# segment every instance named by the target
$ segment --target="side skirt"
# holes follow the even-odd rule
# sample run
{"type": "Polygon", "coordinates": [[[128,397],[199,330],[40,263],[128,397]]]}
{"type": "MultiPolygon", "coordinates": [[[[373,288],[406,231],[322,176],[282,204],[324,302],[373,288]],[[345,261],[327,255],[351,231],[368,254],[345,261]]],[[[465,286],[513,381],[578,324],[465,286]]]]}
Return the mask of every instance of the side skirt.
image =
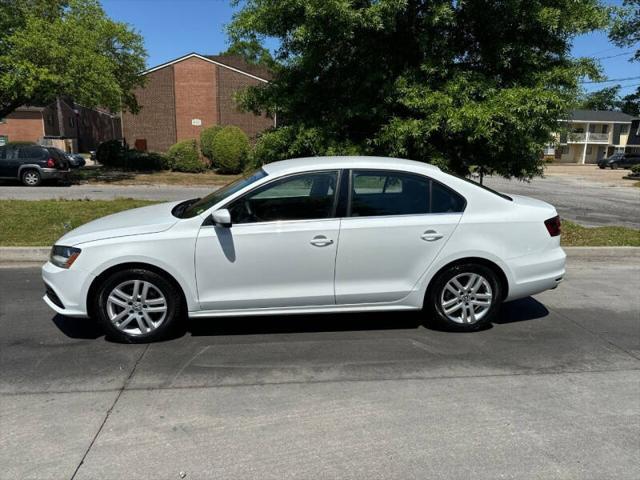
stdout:
{"type": "Polygon", "coordinates": [[[248,309],[238,310],[214,310],[190,311],[187,315],[191,318],[214,317],[258,316],[277,315],[311,314],[357,312],[403,311],[420,310],[420,307],[411,305],[391,304],[360,304],[358,305],[333,305],[283,308],[248,309]]]}

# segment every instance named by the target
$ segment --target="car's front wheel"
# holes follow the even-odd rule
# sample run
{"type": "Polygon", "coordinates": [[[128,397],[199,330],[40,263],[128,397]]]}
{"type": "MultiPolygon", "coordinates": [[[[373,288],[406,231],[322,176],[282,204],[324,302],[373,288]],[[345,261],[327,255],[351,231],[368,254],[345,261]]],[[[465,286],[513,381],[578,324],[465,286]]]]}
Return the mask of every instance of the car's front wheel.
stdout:
{"type": "Polygon", "coordinates": [[[173,331],[180,319],[182,308],[182,297],[174,284],[156,272],[137,268],[117,272],[107,278],[98,291],[96,302],[97,318],[108,337],[118,341],[130,343],[143,343],[155,341],[164,338],[173,331]]]}
{"type": "Polygon", "coordinates": [[[434,279],[428,291],[425,308],[431,314],[429,318],[449,330],[466,331],[477,330],[490,323],[495,317],[499,309],[502,299],[502,291],[500,282],[493,269],[481,264],[470,263],[454,265],[440,272],[434,279]]]}

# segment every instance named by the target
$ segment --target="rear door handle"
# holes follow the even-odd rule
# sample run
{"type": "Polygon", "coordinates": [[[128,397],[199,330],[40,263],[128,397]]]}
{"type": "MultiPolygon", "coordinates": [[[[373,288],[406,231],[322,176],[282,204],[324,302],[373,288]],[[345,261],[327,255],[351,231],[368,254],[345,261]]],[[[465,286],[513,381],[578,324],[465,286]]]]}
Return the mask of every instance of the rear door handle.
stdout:
{"type": "Polygon", "coordinates": [[[421,239],[431,242],[431,241],[435,241],[441,239],[444,235],[437,232],[438,231],[432,230],[427,230],[421,235],[421,239]]]}
{"type": "Polygon", "coordinates": [[[312,239],[310,243],[315,246],[321,247],[326,246],[333,244],[333,240],[326,237],[326,236],[322,235],[318,235],[312,239]]]}

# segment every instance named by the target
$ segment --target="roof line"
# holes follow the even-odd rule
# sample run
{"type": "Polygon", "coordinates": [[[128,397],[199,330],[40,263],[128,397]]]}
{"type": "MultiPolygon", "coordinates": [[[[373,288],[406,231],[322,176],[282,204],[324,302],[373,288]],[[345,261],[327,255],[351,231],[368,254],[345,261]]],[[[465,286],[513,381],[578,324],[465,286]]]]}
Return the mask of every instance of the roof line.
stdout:
{"type": "Polygon", "coordinates": [[[142,72],[141,75],[145,75],[155,71],[161,69],[179,62],[184,60],[188,58],[195,57],[205,61],[228,69],[265,83],[268,83],[269,81],[263,78],[257,76],[236,68],[230,66],[205,57],[194,52],[190,53],[176,59],[166,62],[155,67],[149,69],[142,72]]]}

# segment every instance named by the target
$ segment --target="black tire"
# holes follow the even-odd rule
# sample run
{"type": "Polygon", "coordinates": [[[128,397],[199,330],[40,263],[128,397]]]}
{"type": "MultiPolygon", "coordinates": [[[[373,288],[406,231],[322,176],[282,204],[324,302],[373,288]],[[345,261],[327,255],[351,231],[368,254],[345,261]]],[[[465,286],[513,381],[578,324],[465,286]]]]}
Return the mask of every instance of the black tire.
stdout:
{"type": "Polygon", "coordinates": [[[182,294],[172,281],[155,272],[140,268],[119,271],[108,277],[98,289],[93,310],[97,321],[104,331],[107,337],[118,342],[129,343],[147,343],[156,341],[166,338],[177,331],[177,327],[181,322],[184,310],[182,294]],[[110,319],[107,302],[109,296],[115,288],[124,283],[137,280],[150,283],[166,300],[166,314],[156,328],[146,333],[128,333],[117,328],[110,319]]]}
{"type": "Polygon", "coordinates": [[[599,165],[600,170],[601,169],[605,169],[605,165],[599,165]]]}
{"type": "Polygon", "coordinates": [[[21,181],[25,186],[32,187],[39,186],[42,181],[41,177],[40,172],[36,169],[29,168],[22,171],[20,175],[21,181]]]}
{"type": "MultiPolygon", "coordinates": [[[[503,296],[502,286],[498,277],[492,269],[482,264],[467,263],[465,264],[457,264],[446,268],[437,274],[429,286],[425,300],[424,309],[428,316],[427,321],[432,322],[445,330],[456,331],[475,331],[483,328],[490,324],[499,311],[503,296]],[[447,284],[456,277],[460,275],[470,275],[475,274],[484,278],[490,286],[491,292],[491,304],[484,314],[476,321],[472,323],[459,323],[453,320],[446,314],[442,305],[443,293],[447,284]]],[[[475,309],[480,307],[467,306],[466,308],[473,308],[475,313],[475,309]]],[[[460,278],[464,280],[465,276],[460,278]]],[[[448,293],[444,295],[453,295],[448,293]]]]}

